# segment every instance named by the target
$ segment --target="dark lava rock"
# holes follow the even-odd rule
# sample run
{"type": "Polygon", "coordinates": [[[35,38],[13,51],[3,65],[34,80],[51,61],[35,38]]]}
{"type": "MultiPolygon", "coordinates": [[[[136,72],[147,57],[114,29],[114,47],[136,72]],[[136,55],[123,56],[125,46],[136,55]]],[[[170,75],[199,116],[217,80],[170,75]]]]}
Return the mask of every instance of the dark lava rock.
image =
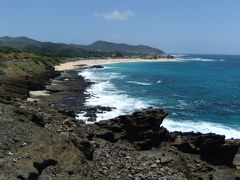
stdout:
{"type": "Polygon", "coordinates": [[[103,129],[107,129],[107,132],[101,132],[98,134],[96,134],[96,137],[100,137],[108,141],[114,142],[118,140],[123,139],[127,140],[135,145],[137,149],[145,150],[154,147],[158,147],[161,142],[168,139],[168,131],[164,128],[160,127],[163,120],[167,115],[162,109],[147,109],[140,112],[136,112],[131,115],[127,116],[120,116],[116,118],[106,121],[102,121],[95,124],[103,129]],[[119,139],[114,138],[119,137],[119,139]]]}
{"type": "Polygon", "coordinates": [[[211,133],[207,134],[195,133],[192,132],[188,133],[180,133],[182,132],[169,133],[164,127],[160,127],[161,123],[167,115],[162,109],[150,109],[152,108],[136,112],[131,115],[120,116],[111,120],[103,121],[95,123],[99,128],[100,130],[95,132],[95,137],[104,139],[113,143],[122,140],[126,140],[133,144],[137,149],[142,150],[147,150],[153,147],[159,147],[160,143],[164,142],[172,144],[171,143],[181,151],[185,153],[195,154],[199,154],[202,160],[206,161],[211,164],[216,165],[225,165],[232,166],[234,158],[238,150],[240,145],[239,141],[225,141],[225,136],[213,134],[211,133]]]}
{"type": "Polygon", "coordinates": [[[45,125],[45,123],[43,117],[39,115],[33,114],[32,117],[31,121],[41,127],[44,127],[45,125]]]}
{"type": "MultiPolygon", "coordinates": [[[[38,173],[34,172],[30,172],[28,177],[27,180],[29,179],[30,180],[37,180],[42,173],[44,169],[45,169],[49,166],[56,166],[58,162],[55,160],[51,159],[47,159],[40,163],[36,162],[33,163],[33,166],[37,169],[38,173]]],[[[22,176],[20,175],[16,178],[21,179],[26,179],[22,176]]]]}
{"type": "Polygon", "coordinates": [[[181,139],[176,146],[178,149],[186,153],[199,154],[201,157],[201,159],[206,161],[209,163],[216,165],[229,165],[231,166],[235,156],[240,146],[240,140],[239,142],[235,141],[233,142],[229,141],[225,141],[225,136],[215,134],[211,133],[207,134],[195,133],[192,132],[188,133],[175,133],[179,135],[177,139],[181,139]]]}
{"type": "Polygon", "coordinates": [[[74,110],[68,109],[60,109],[57,111],[67,116],[71,117],[75,117],[76,115],[74,110]]]}
{"type": "Polygon", "coordinates": [[[86,158],[86,159],[91,160],[93,159],[93,155],[94,149],[92,144],[87,140],[82,139],[76,136],[72,136],[71,138],[70,136],[70,140],[74,145],[76,147],[81,151],[82,151],[86,158]]]}
{"type": "Polygon", "coordinates": [[[13,78],[8,78],[8,77],[0,79],[0,98],[8,100],[13,99],[19,98],[21,99],[25,99],[30,96],[29,95],[29,91],[31,91],[45,89],[46,82],[48,82],[50,78],[53,78],[59,76],[59,72],[55,71],[53,67],[49,66],[46,66],[44,72],[40,74],[34,74],[23,76],[21,76],[13,78]]]}
{"type": "Polygon", "coordinates": [[[97,138],[101,138],[111,142],[114,143],[118,140],[116,139],[114,134],[111,130],[110,132],[103,133],[101,134],[97,134],[96,136],[97,138]]]}
{"type": "Polygon", "coordinates": [[[95,68],[99,69],[104,68],[103,66],[99,65],[92,65],[94,66],[90,66],[90,68],[95,68]]]}

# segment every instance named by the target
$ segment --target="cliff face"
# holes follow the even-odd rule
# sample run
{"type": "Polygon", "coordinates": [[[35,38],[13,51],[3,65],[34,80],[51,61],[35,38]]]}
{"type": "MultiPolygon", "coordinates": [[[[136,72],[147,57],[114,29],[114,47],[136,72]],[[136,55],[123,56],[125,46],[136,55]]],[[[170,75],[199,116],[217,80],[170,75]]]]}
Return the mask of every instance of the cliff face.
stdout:
{"type": "Polygon", "coordinates": [[[48,78],[56,75],[54,71],[50,68],[51,75],[35,72],[29,77],[25,75],[18,79],[17,76],[10,76],[1,82],[2,89],[0,104],[0,137],[0,179],[117,179],[157,179],[161,178],[172,179],[239,179],[239,157],[237,153],[240,144],[239,140],[225,140],[224,136],[213,134],[187,133],[176,132],[172,133],[160,125],[168,114],[161,109],[147,109],[127,116],[123,116],[89,125],[83,123],[85,122],[75,120],[75,113],[80,109],[93,116],[95,112],[102,108],[102,110],[111,110],[106,107],[84,107],[83,103],[86,95],[84,93],[85,89],[90,83],[86,81],[74,71],[62,72],[60,76],[52,80],[52,84],[48,83],[48,78]],[[44,85],[50,94],[46,96],[30,96],[31,100],[25,101],[29,90],[42,88],[44,85]],[[10,77],[16,80],[11,82],[10,77]]]}

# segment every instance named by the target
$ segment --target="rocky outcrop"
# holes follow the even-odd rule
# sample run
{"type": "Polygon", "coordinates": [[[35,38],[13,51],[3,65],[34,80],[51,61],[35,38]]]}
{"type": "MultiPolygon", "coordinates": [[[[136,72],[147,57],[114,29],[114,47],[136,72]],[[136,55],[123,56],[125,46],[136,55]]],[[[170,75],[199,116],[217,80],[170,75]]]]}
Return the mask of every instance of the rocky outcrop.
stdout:
{"type": "Polygon", "coordinates": [[[46,85],[50,78],[55,78],[53,77],[59,76],[59,72],[56,72],[53,67],[49,66],[46,66],[44,72],[40,74],[35,73],[33,72],[16,77],[8,77],[0,78],[0,99],[5,99],[9,100],[18,98],[19,99],[25,99],[30,96],[29,95],[29,91],[39,90],[44,89],[46,85]]]}
{"type": "Polygon", "coordinates": [[[89,67],[92,68],[100,69],[105,68],[103,66],[99,65],[94,65],[92,66],[89,67]]]}
{"type": "Polygon", "coordinates": [[[93,158],[93,154],[94,150],[93,146],[88,140],[84,140],[80,138],[77,136],[72,136],[71,135],[70,140],[74,145],[76,147],[82,152],[83,152],[83,153],[87,159],[88,160],[92,160],[93,158]]]}
{"type": "Polygon", "coordinates": [[[153,109],[149,108],[140,112],[136,112],[131,115],[127,116],[120,116],[114,119],[99,122],[95,124],[101,129],[94,135],[98,138],[101,138],[114,143],[120,140],[126,140],[133,144],[137,149],[142,150],[147,150],[153,147],[157,148],[162,142],[171,144],[178,148],[181,151],[185,153],[196,154],[200,155],[202,160],[204,160],[211,164],[220,165],[227,165],[231,166],[235,156],[240,146],[240,142],[234,141],[225,141],[225,136],[213,134],[189,133],[182,133],[178,132],[170,133],[164,127],[160,127],[161,123],[167,115],[162,109],[153,109]]]}
{"type": "Polygon", "coordinates": [[[167,115],[162,109],[154,109],[150,108],[134,113],[131,115],[122,116],[109,120],[98,122],[90,126],[93,133],[89,139],[94,142],[95,148],[93,160],[96,164],[97,171],[102,178],[114,173],[113,177],[117,177],[116,172],[121,171],[121,177],[127,179],[133,177],[139,177],[143,178],[145,174],[153,179],[158,179],[159,176],[167,176],[164,172],[162,167],[169,167],[179,173],[171,173],[171,179],[183,178],[181,172],[183,173],[186,179],[231,179],[238,178],[239,170],[237,167],[238,159],[234,158],[239,148],[240,141],[236,140],[225,140],[224,136],[214,134],[188,133],[176,132],[170,133],[165,128],[160,126],[167,115]],[[111,163],[116,161],[118,162],[115,166],[111,163]],[[107,167],[113,167],[113,170],[108,170],[107,167]],[[106,144],[98,139],[106,140],[106,144]],[[156,171],[162,175],[158,175],[156,171]],[[233,165],[233,160],[236,161],[233,165]],[[225,168],[224,172],[222,167],[225,168]]]}
{"type": "Polygon", "coordinates": [[[231,166],[235,156],[240,146],[240,140],[239,142],[235,141],[225,141],[225,136],[210,133],[208,134],[195,133],[191,132],[189,133],[173,133],[177,136],[174,138],[178,140],[177,141],[175,145],[178,149],[186,153],[199,154],[201,157],[201,159],[206,161],[212,164],[220,164],[227,165],[231,166]]]}
{"type": "Polygon", "coordinates": [[[108,131],[103,131],[97,134],[96,133],[96,137],[102,138],[108,141],[115,142],[119,140],[123,140],[125,139],[134,144],[137,149],[141,149],[143,150],[150,149],[153,147],[158,147],[161,142],[165,141],[169,138],[169,134],[167,130],[160,126],[163,120],[167,115],[162,109],[147,109],[140,112],[136,112],[129,116],[120,116],[116,118],[111,120],[99,122],[95,124],[102,129],[106,129],[108,131]]]}

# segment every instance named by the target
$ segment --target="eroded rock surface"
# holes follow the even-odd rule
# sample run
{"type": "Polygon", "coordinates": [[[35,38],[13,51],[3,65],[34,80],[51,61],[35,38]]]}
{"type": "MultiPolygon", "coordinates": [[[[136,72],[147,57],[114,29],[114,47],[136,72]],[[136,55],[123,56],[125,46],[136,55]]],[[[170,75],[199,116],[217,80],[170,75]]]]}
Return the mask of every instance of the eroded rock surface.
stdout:
{"type": "Polygon", "coordinates": [[[153,147],[158,147],[161,142],[165,141],[169,138],[169,134],[167,130],[160,126],[162,122],[167,115],[163,110],[159,109],[148,109],[138,112],[136,112],[129,116],[120,116],[114,119],[106,121],[102,121],[95,124],[101,129],[96,136],[104,139],[111,142],[116,142],[116,141],[125,139],[134,144],[137,149],[145,150],[150,149],[153,147]],[[108,129],[105,131],[101,132],[102,129],[108,129]]]}

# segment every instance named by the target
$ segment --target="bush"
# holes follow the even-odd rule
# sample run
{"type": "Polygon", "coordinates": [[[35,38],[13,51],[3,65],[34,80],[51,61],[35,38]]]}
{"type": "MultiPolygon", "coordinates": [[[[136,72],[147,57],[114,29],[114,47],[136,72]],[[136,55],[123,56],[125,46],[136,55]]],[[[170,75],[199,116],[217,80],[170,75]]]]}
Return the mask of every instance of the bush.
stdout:
{"type": "Polygon", "coordinates": [[[4,70],[5,66],[1,61],[0,63],[0,75],[4,74],[4,70]]]}
{"type": "Polygon", "coordinates": [[[60,63],[60,59],[55,57],[48,57],[44,56],[41,56],[37,57],[33,57],[32,59],[35,63],[39,64],[41,63],[48,66],[56,65],[56,64],[60,63]]]}
{"type": "Polygon", "coordinates": [[[17,49],[9,47],[3,46],[4,47],[0,47],[0,52],[3,53],[7,54],[14,53],[20,53],[21,51],[17,49]]]}

